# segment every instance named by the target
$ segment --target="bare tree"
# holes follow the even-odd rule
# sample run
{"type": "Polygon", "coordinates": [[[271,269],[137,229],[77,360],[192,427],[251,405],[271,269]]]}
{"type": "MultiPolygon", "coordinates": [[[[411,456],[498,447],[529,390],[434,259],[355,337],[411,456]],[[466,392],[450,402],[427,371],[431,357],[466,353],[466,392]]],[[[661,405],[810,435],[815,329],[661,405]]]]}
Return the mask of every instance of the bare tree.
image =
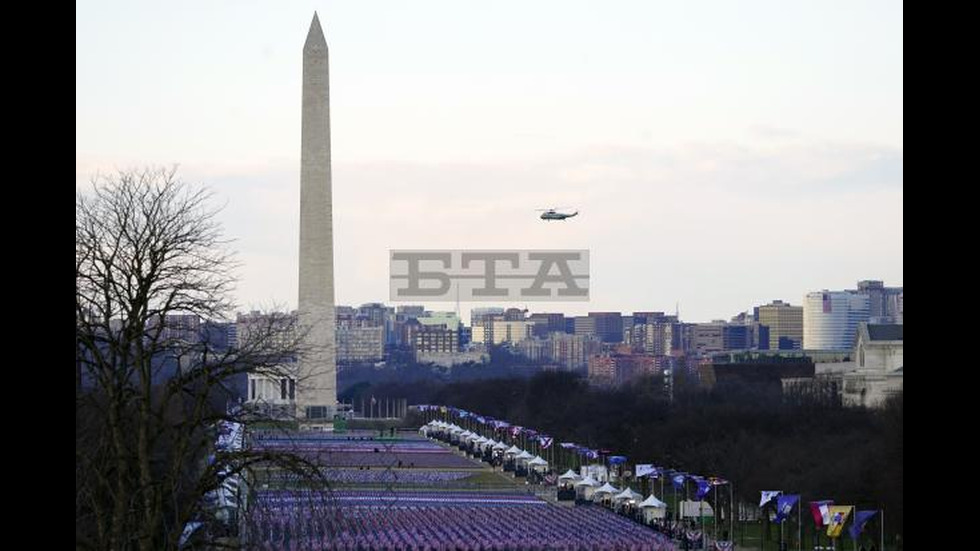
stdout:
{"type": "Polygon", "coordinates": [[[271,313],[255,319],[235,347],[216,342],[211,324],[229,317],[236,264],[216,217],[210,191],[180,182],[173,169],[144,169],[96,178],[90,191],[76,192],[76,546],[80,548],[157,550],[176,548],[187,523],[202,518],[207,496],[256,467],[273,465],[313,476],[316,467],[303,459],[279,452],[251,451],[246,447],[216,451],[217,432],[231,423],[261,420],[261,413],[230,406],[234,394],[230,386],[252,372],[278,380],[295,376],[290,367],[303,339],[292,315],[271,313]]]}

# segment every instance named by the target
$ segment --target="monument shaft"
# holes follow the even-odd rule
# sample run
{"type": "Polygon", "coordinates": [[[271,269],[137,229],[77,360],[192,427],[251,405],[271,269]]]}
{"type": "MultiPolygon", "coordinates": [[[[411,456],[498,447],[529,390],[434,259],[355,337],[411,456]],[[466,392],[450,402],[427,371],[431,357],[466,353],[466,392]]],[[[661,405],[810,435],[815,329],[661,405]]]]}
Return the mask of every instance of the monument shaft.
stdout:
{"type": "Polygon", "coordinates": [[[299,326],[306,332],[305,345],[299,360],[296,406],[299,419],[312,423],[331,421],[336,400],[335,314],[334,295],[329,94],[328,49],[318,18],[315,13],[303,50],[301,167],[299,279],[299,326]]]}

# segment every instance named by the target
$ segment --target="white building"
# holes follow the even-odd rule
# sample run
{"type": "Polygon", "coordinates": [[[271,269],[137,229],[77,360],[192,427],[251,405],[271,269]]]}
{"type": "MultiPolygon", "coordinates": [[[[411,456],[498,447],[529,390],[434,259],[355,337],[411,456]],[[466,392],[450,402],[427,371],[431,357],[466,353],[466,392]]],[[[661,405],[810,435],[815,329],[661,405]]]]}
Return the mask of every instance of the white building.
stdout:
{"type": "Polygon", "coordinates": [[[855,370],[843,374],[842,398],[845,405],[879,407],[890,397],[903,389],[904,350],[903,352],[903,324],[863,324],[859,326],[854,355],[855,370]]]}
{"type": "Polygon", "coordinates": [[[849,291],[826,291],[808,293],[804,299],[803,348],[809,350],[849,350],[853,348],[859,323],[868,321],[870,316],[870,303],[868,295],[849,291]]]}
{"type": "Polygon", "coordinates": [[[806,353],[816,360],[814,378],[801,378],[783,379],[783,392],[804,393],[814,396],[821,395],[832,395],[840,399],[842,404],[849,406],[881,407],[889,397],[903,390],[904,351],[903,324],[878,324],[860,323],[858,329],[854,347],[851,351],[834,353],[806,353]]]}

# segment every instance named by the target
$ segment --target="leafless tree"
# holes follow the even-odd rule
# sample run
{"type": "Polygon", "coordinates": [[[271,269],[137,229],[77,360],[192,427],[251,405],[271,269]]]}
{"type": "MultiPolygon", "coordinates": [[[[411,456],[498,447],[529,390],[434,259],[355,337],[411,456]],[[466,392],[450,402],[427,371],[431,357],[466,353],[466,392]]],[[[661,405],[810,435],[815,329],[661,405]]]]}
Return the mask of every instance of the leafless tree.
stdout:
{"type": "Polygon", "coordinates": [[[261,413],[230,406],[233,382],[252,372],[275,378],[294,377],[290,367],[303,339],[293,316],[274,312],[257,318],[235,346],[218,346],[206,329],[187,325],[189,319],[208,323],[228,319],[233,307],[231,300],[236,262],[216,217],[212,194],[204,188],[181,183],[172,169],[144,169],[97,177],[89,190],[76,192],[76,548],[157,550],[177,548],[184,528],[207,510],[206,496],[253,469],[270,465],[315,476],[317,468],[302,458],[278,452],[252,451],[248,448],[215,451],[217,432],[229,423],[261,421],[261,413]]]}

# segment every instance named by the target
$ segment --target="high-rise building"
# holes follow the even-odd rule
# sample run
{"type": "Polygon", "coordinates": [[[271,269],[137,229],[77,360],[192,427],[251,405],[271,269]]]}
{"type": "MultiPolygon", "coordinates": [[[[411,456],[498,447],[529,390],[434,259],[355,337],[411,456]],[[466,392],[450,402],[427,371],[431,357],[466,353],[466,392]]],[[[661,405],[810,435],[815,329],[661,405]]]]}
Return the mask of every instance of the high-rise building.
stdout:
{"type": "Polygon", "coordinates": [[[550,359],[570,371],[584,371],[589,357],[598,353],[601,349],[601,342],[593,335],[574,335],[559,333],[552,333],[549,337],[550,349],[547,353],[550,359]]]}
{"type": "Polygon", "coordinates": [[[633,312],[632,317],[634,321],[634,324],[647,324],[662,323],[670,321],[677,322],[676,316],[670,315],[665,315],[665,313],[660,311],[650,311],[648,312],[633,312]]]}
{"type": "Polygon", "coordinates": [[[415,318],[424,315],[425,311],[424,306],[418,305],[398,305],[396,311],[396,315],[401,315],[407,318],[415,318]]]}
{"type": "Polygon", "coordinates": [[[383,326],[359,325],[355,322],[354,324],[338,325],[336,338],[337,346],[337,361],[349,363],[364,362],[376,362],[384,358],[384,330],[383,326]]]}
{"type": "Polygon", "coordinates": [[[500,307],[480,307],[471,309],[471,314],[470,327],[476,327],[482,323],[484,319],[498,315],[502,317],[504,313],[504,309],[500,307]]]}
{"type": "Polygon", "coordinates": [[[721,321],[715,321],[710,323],[698,323],[693,326],[693,347],[695,355],[705,357],[725,350],[724,341],[724,330],[725,322],[721,321]]]}
{"type": "Polygon", "coordinates": [[[804,309],[800,306],[793,306],[780,300],[775,300],[769,304],[758,307],[758,322],[768,328],[769,334],[769,340],[768,349],[775,350],[800,349],[803,344],[804,322],[804,309]]]}
{"type": "Polygon", "coordinates": [[[507,308],[504,313],[504,321],[524,321],[526,316],[527,310],[518,308],[507,308]]]}
{"type": "Polygon", "coordinates": [[[492,323],[492,339],[491,343],[497,345],[505,343],[518,343],[524,340],[531,338],[534,325],[534,323],[529,321],[512,321],[494,320],[492,323]]]}
{"type": "Polygon", "coordinates": [[[496,320],[504,321],[504,309],[497,307],[487,307],[483,308],[475,308],[471,310],[471,334],[472,342],[478,344],[493,344],[494,340],[493,329],[493,322],[496,320]]]}
{"type": "Polygon", "coordinates": [[[556,332],[565,332],[565,319],[564,314],[558,313],[533,313],[527,319],[534,324],[534,332],[535,336],[546,337],[549,333],[556,332]]]}
{"type": "Polygon", "coordinates": [[[853,348],[859,323],[868,321],[870,317],[870,299],[868,295],[853,291],[829,291],[807,293],[804,301],[804,324],[803,347],[809,350],[849,350],[853,348]]]}
{"type": "Polygon", "coordinates": [[[901,304],[903,293],[903,287],[885,287],[883,281],[877,280],[862,280],[857,283],[857,293],[868,295],[870,318],[873,323],[903,323],[901,304]]]}
{"type": "Polygon", "coordinates": [[[596,327],[596,318],[589,316],[575,316],[573,324],[575,336],[597,336],[596,327]]]}
{"type": "Polygon", "coordinates": [[[456,353],[459,349],[459,341],[458,332],[447,328],[443,325],[431,325],[427,326],[419,324],[412,333],[413,348],[418,359],[419,354],[436,353],[456,353]]]}
{"type": "Polygon", "coordinates": [[[635,351],[639,351],[647,354],[656,356],[669,355],[672,348],[672,338],[671,323],[643,323],[634,325],[628,332],[628,342],[635,351]]]}
{"type": "Polygon", "coordinates": [[[393,308],[386,306],[381,303],[367,303],[357,307],[356,316],[359,320],[364,320],[368,322],[370,326],[379,327],[384,327],[386,322],[394,313],[393,308]]]}
{"type": "Polygon", "coordinates": [[[621,312],[589,312],[588,317],[594,320],[595,326],[595,334],[599,336],[602,341],[608,343],[617,343],[623,341],[623,322],[621,312]]]}
{"type": "Polygon", "coordinates": [[[722,326],[723,334],[723,346],[726,351],[735,350],[749,350],[757,347],[754,343],[755,330],[754,325],[729,323],[722,326]]]}

